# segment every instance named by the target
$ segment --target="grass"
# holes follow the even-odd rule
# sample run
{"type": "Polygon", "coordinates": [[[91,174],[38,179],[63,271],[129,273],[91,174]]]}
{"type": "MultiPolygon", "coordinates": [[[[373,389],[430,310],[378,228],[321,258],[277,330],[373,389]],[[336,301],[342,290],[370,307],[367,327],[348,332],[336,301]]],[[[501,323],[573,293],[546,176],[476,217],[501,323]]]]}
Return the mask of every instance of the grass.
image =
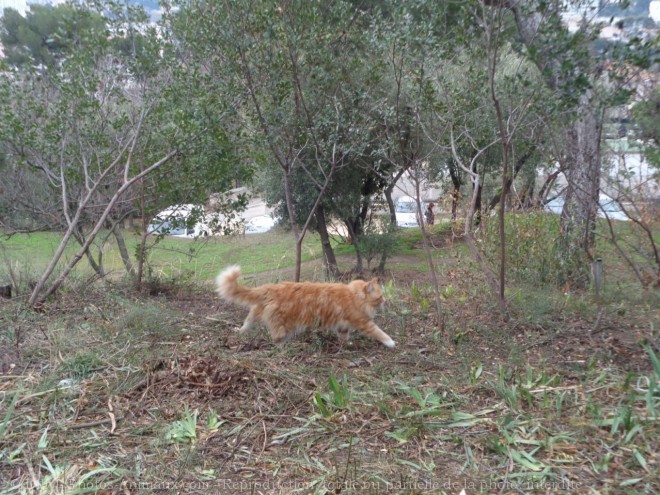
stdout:
{"type": "Polygon", "coordinates": [[[657,460],[657,396],[644,387],[660,377],[651,369],[628,378],[619,368],[595,367],[575,373],[534,365],[513,369],[504,364],[481,363],[482,372],[460,373],[459,360],[436,348],[422,358],[410,341],[397,355],[396,364],[370,363],[364,355],[383,360],[385,351],[360,341],[360,349],[345,352],[338,357],[356,365],[341,371],[325,344],[323,361],[307,354],[302,343],[280,350],[202,352],[202,342],[187,342],[170,349],[160,346],[164,367],[151,360],[140,366],[125,366],[120,345],[104,341],[105,355],[115,353],[101,369],[79,381],[79,389],[68,393],[54,388],[39,396],[28,392],[28,375],[13,383],[26,385],[9,395],[16,401],[5,417],[3,464],[17,474],[15,492],[33,483],[26,469],[30,465],[44,494],[66,486],[74,494],[87,487],[181,487],[239,493],[266,487],[298,487],[305,493],[328,493],[341,486],[346,493],[456,493],[456,485],[476,493],[492,493],[496,486],[529,493],[568,491],[582,493],[647,493],[658,487],[652,473],[657,460]],[[120,385],[137,377],[152,377],[127,389],[120,390],[120,385]],[[36,408],[48,413],[41,419],[28,413],[36,408]],[[139,470],[130,459],[141,458],[139,470]]]}
{"type": "MultiPolygon", "coordinates": [[[[430,294],[417,232],[405,231],[397,241],[405,246],[397,252],[383,281],[388,301],[376,322],[398,342],[393,352],[359,335],[350,346],[339,346],[335,335],[308,333],[282,347],[274,347],[263,333],[240,337],[234,331],[247,312],[217,300],[204,280],[224,264],[238,263],[261,280],[277,280],[291,255],[290,236],[223,238],[203,245],[196,269],[185,263],[180,249],[153,254],[161,266],[197,274],[186,289],[151,297],[134,293],[118,284],[62,292],[38,313],[25,308],[20,298],[0,304],[0,492],[5,493],[185,493],[310,493],[378,494],[539,493],[633,494],[658,492],[660,373],[658,354],[658,295],[620,291],[610,277],[599,308],[589,292],[577,293],[530,282],[510,285],[511,319],[504,322],[462,245],[436,240],[433,253],[441,274],[444,322],[435,321],[428,303],[430,294]],[[602,309],[596,333],[593,325],[602,309]]],[[[308,270],[318,269],[319,259],[308,262],[308,270]]]]}
{"type": "MultiPolygon", "coordinates": [[[[254,273],[273,270],[291,266],[295,263],[295,250],[291,235],[284,233],[267,233],[248,236],[216,237],[201,239],[197,241],[183,240],[184,246],[179,239],[165,239],[155,247],[151,256],[153,267],[165,274],[177,273],[183,270],[192,270],[194,280],[202,281],[213,279],[219,267],[231,264],[241,264],[245,273],[254,273]]],[[[318,237],[309,233],[303,243],[302,258],[305,261],[318,258],[320,251],[318,237]]]]}
{"type": "MultiPolygon", "coordinates": [[[[247,236],[228,236],[192,239],[166,237],[152,247],[149,259],[149,265],[153,277],[170,279],[183,277],[197,281],[208,281],[214,278],[221,267],[240,262],[245,274],[276,270],[294,265],[295,259],[295,248],[290,234],[279,232],[247,236]]],[[[59,244],[61,237],[59,233],[41,232],[16,235],[0,240],[0,280],[10,279],[9,272],[20,273],[33,280],[47,266],[59,244]]],[[[125,271],[115,241],[111,240],[103,248],[103,263],[106,271],[114,278],[121,277],[125,271]]],[[[309,233],[303,243],[302,260],[306,261],[318,258],[320,254],[318,236],[309,233]]],[[[90,267],[84,259],[74,268],[73,277],[84,277],[93,274],[90,267]]],[[[135,253],[139,242],[139,236],[126,232],[126,242],[129,253],[135,253]]],[[[64,258],[65,262],[72,258],[78,246],[73,242],[66,247],[64,258]]],[[[342,253],[351,253],[353,249],[349,246],[340,249],[342,253]]],[[[150,243],[156,239],[150,236],[150,243]]]]}
{"type": "MultiPolygon", "coordinates": [[[[220,268],[232,264],[241,264],[243,274],[277,271],[294,266],[295,260],[295,248],[290,234],[279,231],[270,233],[244,236],[224,236],[193,239],[166,237],[153,244],[149,256],[149,268],[152,277],[165,280],[184,279],[196,282],[212,281],[220,268]]],[[[10,273],[20,274],[24,280],[19,285],[25,288],[30,281],[35,280],[48,264],[59,245],[61,235],[53,232],[26,233],[0,239],[0,280],[11,280],[10,273]]],[[[121,278],[125,272],[116,243],[112,238],[102,247],[104,268],[111,278],[121,278]]],[[[395,238],[392,255],[410,255],[416,252],[421,242],[421,229],[408,229],[395,238]]],[[[318,259],[320,255],[320,243],[316,234],[308,232],[303,243],[302,262],[318,259]]],[[[83,258],[72,272],[71,280],[81,280],[94,274],[89,265],[83,258]]],[[[334,246],[337,256],[354,256],[354,246],[337,242],[334,246]]],[[[135,253],[139,242],[139,236],[125,231],[128,253],[135,253]]],[[[61,264],[68,262],[75,254],[78,247],[75,241],[68,244],[61,264]]],[[[448,223],[435,226],[440,236],[448,227],[448,223]]],[[[421,273],[426,270],[424,261],[420,260],[417,268],[421,273]]],[[[99,247],[91,249],[98,258],[99,247]]],[[[156,237],[149,237],[150,244],[154,243],[156,237]]]]}

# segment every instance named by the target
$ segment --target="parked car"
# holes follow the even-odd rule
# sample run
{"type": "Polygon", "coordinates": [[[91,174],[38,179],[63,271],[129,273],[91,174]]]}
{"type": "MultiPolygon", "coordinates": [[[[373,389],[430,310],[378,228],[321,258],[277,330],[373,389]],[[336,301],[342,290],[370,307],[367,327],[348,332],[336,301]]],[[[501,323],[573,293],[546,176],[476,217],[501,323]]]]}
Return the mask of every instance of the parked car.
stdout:
{"type": "Polygon", "coordinates": [[[183,205],[174,205],[160,212],[152,219],[147,228],[147,233],[169,235],[180,237],[196,237],[209,235],[210,231],[205,222],[205,216],[203,207],[197,205],[185,204],[183,205]]]}
{"type": "MultiPolygon", "coordinates": [[[[599,198],[599,207],[596,215],[600,218],[606,218],[610,220],[625,221],[629,221],[630,219],[615,200],[607,195],[601,194],[599,198]]],[[[554,214],[561,214],[564,207],[564,198],[558,197],[547,203],[544,208],[545,210],[554,214]]]]}
{"type": "MultiPolygon", "coordinates": [[[[415,199],[409,196],[402,196],[395,201],[395,213],[397,226],[403,228],[411,228],[420,226],[419,219],[419,214],[417,208],[417,204],[415,199]]],[[[421,205],[423,211],[427,208],[423,201],[421,205]]]]}
{"type": "Polygon", "coordinates": [[[276,222],[273,218],[267,215],[261,215],[252,218],[245,223],[245,234],[264,233],[269,231],[275,226],[276,222]]]}
{"type": "Polygon", "coordinates": [[[630,220],[629,216],[624,212],[618,202],[606,195],[601,195],[599,199],[599,204],[600,206],[597,213],[601,218],[607,218],[611,220],[626,221],[630,220]]]}
{"type": "Polygon", "coordinates": [[[544,205],[544,210],[557,215],[561,215],[564,205],[564,199],[559,197],[553,199],[544,205]]]}

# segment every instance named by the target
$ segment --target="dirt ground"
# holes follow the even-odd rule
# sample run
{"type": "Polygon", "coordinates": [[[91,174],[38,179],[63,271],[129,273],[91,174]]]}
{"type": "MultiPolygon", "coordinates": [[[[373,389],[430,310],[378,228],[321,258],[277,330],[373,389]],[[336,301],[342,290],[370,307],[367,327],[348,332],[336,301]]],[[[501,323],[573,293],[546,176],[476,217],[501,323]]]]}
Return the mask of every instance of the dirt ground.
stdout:
{"type": "MultiPolygon", "coordinates": [[[[43,452],[67,467],[64,474],[77,479],[104,466],[111,470],[94,477],[96,493],[406,493],[603,493],[635,493],[635,486],[658,492],[658,420],[649,420],[640,397],[625,403],[624,382],[651,375],[651,365],[643,344],[657,344],[648,317],[658,318],[658,309],[639,314],[616,305],[599,311],[557,306],[533,318],[513,306],[511,318],[505,320],[487,294],[479,274],[464,262],[451,260],[442,266],[442,284],[453,288],[442,295],[442,316],[436,316],[429,279],[415,256],[395,256],[380,283],[398,288],[376,321],[398,344],[392,351],[361,335],[342,346],[333,334],[308,332],[282,346],[274,346],[263,329],[246,336],[236,334],[248,310],[220,301],[209,287],[154,287],[147,296],[122,295],[130,304],[112,302],[105,293],[65,294],[36,313],[7,321],[20,331],[20,347],[4,339],[0,351],[0,392],[26,390],[14,407],[20,420],[11,420],[2,446],[6,452],[23,443],[34,447],[48,426],[50,448],[22,447],[24,455],[0,468],[8,488],[35,484],[43,452]],[[55,391],[57,381],[68,377],[63,368],[88,352],[97,356],[78,382],[74,395],[55,391]],[[163,441],[163,431],[185,417],[186,410],[200,413],[192,439],[163,441]],[[634,438],[625,444],[609,420],[626,404],[632,404],[634,438]],[[343,397],[330,383],[330,376],[347,385],[350,397],[343,397]],[[216,425],[206,421],[210,410],[217,418],[216,425]],[[602,415],[606,428],[593,424],[602,415]],[[136,308],[145,308],[141,317],[134,317],[136,308]]],[[[244,279],[250,286],[271,280],[266,273],[244,279]]],[[[318,273],[318,264],[307,264],[304,273],[318,273]]]]}

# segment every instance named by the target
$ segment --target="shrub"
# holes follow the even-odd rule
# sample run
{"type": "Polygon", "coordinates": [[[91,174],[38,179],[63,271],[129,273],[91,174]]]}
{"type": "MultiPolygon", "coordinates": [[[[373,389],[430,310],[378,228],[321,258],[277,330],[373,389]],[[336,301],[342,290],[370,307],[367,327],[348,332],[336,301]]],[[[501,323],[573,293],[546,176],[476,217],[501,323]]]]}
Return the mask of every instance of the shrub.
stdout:
{"type": "MultiPolygon", "coordinates": [[[[385,259],[391,255],[397,248],[395,234],[396,228],[391,226],[388,220],[379,218],[378,221],[372,222],[358,239],[356,247],[367,262],[368,269],[372,270],[372,263],[375,261],[382,263],[383,258],[385,259]]],[[[379,270],[385,267],[380,265],[379,270]]]]}
{"type": "MultiPolygon", "coordinates": [[[[507,274],[511,278],[536,284],[557,284],[562,283],[562,275],[570,271],[571,260],[561,260],[559,248],[559,216],[541,212],[526,212],[524,213],[508,213],[505,217],[506,241],[506,258],[507,274]]],[[[497,217],[489,217],[484,219],[478,240],[488,260],[496,267],[499,263],[499,255],[500,243],[497,217]]]]}

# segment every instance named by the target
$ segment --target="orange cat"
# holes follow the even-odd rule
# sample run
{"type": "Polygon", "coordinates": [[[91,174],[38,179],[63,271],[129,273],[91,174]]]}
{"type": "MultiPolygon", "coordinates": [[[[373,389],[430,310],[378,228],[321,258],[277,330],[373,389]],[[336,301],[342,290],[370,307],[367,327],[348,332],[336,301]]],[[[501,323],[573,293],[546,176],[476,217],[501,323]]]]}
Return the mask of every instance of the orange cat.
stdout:
{"type": "Polygon", "coordinates": [[[287,282],[263,285],[255,288],[249,288],[236,283],[240,273],[240,266],[231,266],[224,269],[216,278],[217,292],[224,299],[251,308],[240,331],[244,332],[250,329],[256,321],[261,321],[266,324],[274,341],[278,343],[295,333],[306,328],[317,328],[334,329],[343,341],[348,340],[351,329],[356,329],[380,342],[391,349],[396,343],[372,321],[376,308],[384,302],[380,286],[375,278],[368,282],[359,280],[352,281],[348,284],[332,283],[299,283],[287,282]]]}

